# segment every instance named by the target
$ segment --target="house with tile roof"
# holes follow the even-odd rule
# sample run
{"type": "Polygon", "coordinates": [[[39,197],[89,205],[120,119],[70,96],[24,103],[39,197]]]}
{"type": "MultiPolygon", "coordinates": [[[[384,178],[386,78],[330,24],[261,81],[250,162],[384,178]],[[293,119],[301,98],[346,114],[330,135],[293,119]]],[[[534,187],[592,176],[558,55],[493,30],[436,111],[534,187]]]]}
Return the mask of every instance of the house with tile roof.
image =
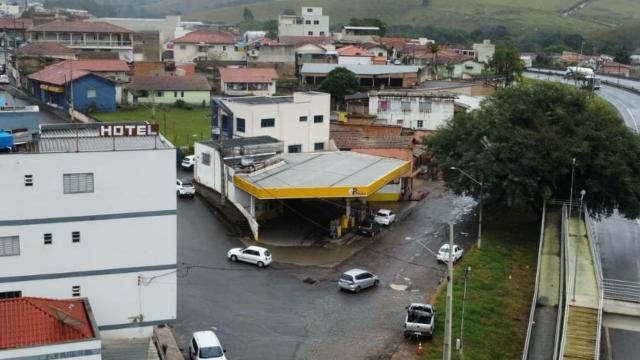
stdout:
{"type": "MultiPolygon", "coordinates": [[[[8,41],[7,45],[16,48],[25,42],[26,38],[25,34],[28,28],[33,26],[33,19],[28,19],[9,17],[0,17],[0,26],[6,34],[6,38],[8,41]]],[[[4,47],[4,43],[5,37],[0,40],[0,46],[4,47]]]]}
{"type": "Polygon", "coordinates": [[[73,357],[73,359],[101,359],[101,341],[97,325],[87,298],[77,298],[63,300],[33,297],[18,297],[0,300],[0,355],[0,359],[57,359],[73,357]]]}
{"type": "Polygon", "coordinates": [[[276,82],[278,75],[275,69],[271,68],[224,68],[219,69],[220,75],[220,89],[224,94],[232,96],[245,96],[249,95],[264,96],[270,96],[276,94],[276,82]]]}
{"type": "Polygon", "coordinates": [[[126,28],[105,22],[65,21],[54,21],[29,28],[26,35],[30,42],[35,42],[56,43],[81,51],[108,51],[118,53],[121,60],[133,61],[133,32],[126,28]]]}
{"type": "Polygon", "coordinates": [[[454,103],[455,95],[447,92],[435,92],[423,89],[417,90],[402,89],[392,90],[387,89],[383,90],[375,90],[369,91],[369,114],[378,116],[375,123],[391,125],[396,125],[413,130],[434,131],[444,125],[448,121],[452,119],[454,114],[454,103]]]}
{"type": "Polygon", "coordinates": [[[177,64],[195,62],[201,60],[228,61],[242,61],[246,60],[245,51],[237,46],[236,37],[232,34],[224,31],[212,29],[204,29],[191,32],[181,37],[174,39],[173,44],[174,60],[177,64]]]}
{"type": "Polygon", "coordinates": [[[338,56],[338,64],[346,65],[349,64],[364,65],[368,65],[373,63],[374,54],[370,53],[367,49],[354,45],[349,45],[337,49],[336,51],[338,56]]]}
{"type": "Polygon", "coordinates": [[[196,105],[209,104],[212,89],[207,78],[203,75],[190,75],[184,76],[163,75],[159,76],[133,76],[131,82],[127,87],[126,91],[127,93],[126,98],[128,103],[142,103],[173,104],[179,100],[196,105]]]}

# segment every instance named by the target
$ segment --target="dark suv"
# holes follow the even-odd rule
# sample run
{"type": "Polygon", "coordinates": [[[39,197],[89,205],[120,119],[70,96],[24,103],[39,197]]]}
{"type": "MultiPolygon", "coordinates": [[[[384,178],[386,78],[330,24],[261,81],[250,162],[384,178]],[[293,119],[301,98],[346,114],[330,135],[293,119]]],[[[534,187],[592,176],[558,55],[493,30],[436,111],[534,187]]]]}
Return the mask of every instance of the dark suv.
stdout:
{"type": "Polygon", "coordinates": [[[380,232],[380,225],[376,223],[371,220],[365,220],[365,221],[361,223],[358,227],[357,232],[358,234],[367,235],[371,237],[380,232]]]}

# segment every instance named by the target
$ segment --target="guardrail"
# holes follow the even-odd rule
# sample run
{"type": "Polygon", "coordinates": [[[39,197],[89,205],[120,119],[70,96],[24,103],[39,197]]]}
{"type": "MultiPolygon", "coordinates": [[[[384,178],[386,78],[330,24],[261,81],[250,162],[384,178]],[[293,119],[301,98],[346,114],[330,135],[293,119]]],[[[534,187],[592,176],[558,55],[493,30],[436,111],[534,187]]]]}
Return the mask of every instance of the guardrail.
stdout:
{"type": "Polygon", "coordinates": [[[585,206],[583,209],[583,216],[587,232],[588,243],[589,245],[595,269],[597,285],[599,290],[599,296],[598,313],[596,343],[595,356],[595,360],[598,360],[600,355],[602,320],[603,313],[604,293],[603,279],[601,262],[599,254],[599,245],[597,236],[597,232],[595,229],[595,224],[591,218],[590,218],[585,206]]]}
{"type": "Polygon", "coordinates": [[[541,269],[542,249],[543,251],[544,234],[546,215],[546,203],[547,202],[543,203],[543,208],[541,225],[538,256],[536,276],[534,288],[534,292],[531,307],[528,326],[526,334],[525,343],[524,347],[522,360],[527,360],[528,356],[530,340],[534,321],[535,310],[537,306],[538,290],[541,269]]]}
{"type": "MultiPolygon", "coordinates": [[[[640,94],[640,84],[638,88],[637,88],[633,86],[625,86],[620,84],[616,81],[610,81],[605,79],[601,79],[601,83],[610,86],[622,89],[636,94],[640,94]]],[[[555,71],[551,71],[535,70],[528,69],[524,71],[526,72],[535,73],[556,76],[563,76],[555,71]]]]}
{"type": "Polygon", "coordinates": [[[610,279],[603,279],[603,285],[604,297],[608,299],[639,303],[640,303],[640,283],[620,280],[610,279]]]}
{"type": "MultiPolygon", "coordinates": [[[[562,223],[561,232],[562,246],[565,255],[563,261],[564,262],[563,266],[565,270],[568,270],[570,267],[567,254],[569,253],[568,245],[569,227],[569,218],[567,212],[567,206],[563,205],[562,210],[562,223]]],[[[565,302],[563,307],[560,303],[558,309],[563,308],[562,312],[563,316],[561,342],[558,350],[559,358],[563,360],[566,343],[566,338],[568,318],[569,304],[566,298],[566,291],[563,291],[560,298],[561,302],[565,302]]],[[[571,276],[569,276],[569,272],[565,271],[564,278],[565,289],[571,288],[573,284],[573,280],[571,276]]]]}

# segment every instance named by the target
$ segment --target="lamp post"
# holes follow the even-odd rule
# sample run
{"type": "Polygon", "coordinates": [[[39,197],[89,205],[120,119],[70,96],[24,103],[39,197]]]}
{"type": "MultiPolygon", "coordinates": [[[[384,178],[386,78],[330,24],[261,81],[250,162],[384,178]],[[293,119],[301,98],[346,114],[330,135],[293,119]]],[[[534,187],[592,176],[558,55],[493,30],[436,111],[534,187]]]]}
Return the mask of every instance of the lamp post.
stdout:
{"type": "Polygon", "coordinates": [[[478,232],[478,236],[477,247],[481,249],[482,233],[482,221],[483,199],[483,182],[477,180],[467,173],[461,169],[453,166],[449,168],[452,170],[456,170],[474,182],[480,186],[479,203],[479,211],[478,232]]]}

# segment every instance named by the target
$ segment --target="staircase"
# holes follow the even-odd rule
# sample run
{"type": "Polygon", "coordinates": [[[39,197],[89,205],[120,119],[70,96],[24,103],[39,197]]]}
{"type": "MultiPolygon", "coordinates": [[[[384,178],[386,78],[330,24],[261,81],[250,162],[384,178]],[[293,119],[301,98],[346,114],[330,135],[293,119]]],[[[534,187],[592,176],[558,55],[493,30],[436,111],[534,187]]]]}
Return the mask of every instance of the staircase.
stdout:
{"type": "Polygon", "coordinates": [[[566,343],[564,353],[564,359],[570,360],[574,359],[579,360],[584,360],[588,359],[595,360],[596,356],[595,352],[596,344],[598,321],[598,310],[590,308],[577,306],[569,306],[569,310],[566,337],[566,343]]]}

